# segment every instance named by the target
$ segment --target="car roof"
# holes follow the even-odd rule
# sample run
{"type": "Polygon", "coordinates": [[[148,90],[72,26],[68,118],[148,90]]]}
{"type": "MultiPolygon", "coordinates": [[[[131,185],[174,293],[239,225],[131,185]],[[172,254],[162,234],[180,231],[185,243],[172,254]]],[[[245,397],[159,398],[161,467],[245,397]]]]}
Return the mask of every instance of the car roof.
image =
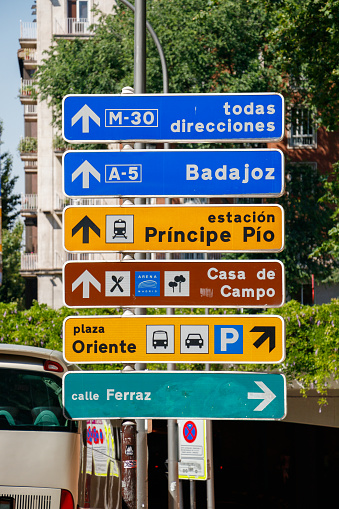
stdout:
{"type": "Polygon", "coordinates": [[[64,371],[72,371],[81,369],[78,366],[70,364],[64,360],[62,352],[45,348],[36,347],[24,345],[6,344],[0,344],[0,367],[2,363],[18,363],[23,364],[27,367],[29,365],[37,368],[41,367],[46,360],[57,362],[63,367],[64,371]]]}

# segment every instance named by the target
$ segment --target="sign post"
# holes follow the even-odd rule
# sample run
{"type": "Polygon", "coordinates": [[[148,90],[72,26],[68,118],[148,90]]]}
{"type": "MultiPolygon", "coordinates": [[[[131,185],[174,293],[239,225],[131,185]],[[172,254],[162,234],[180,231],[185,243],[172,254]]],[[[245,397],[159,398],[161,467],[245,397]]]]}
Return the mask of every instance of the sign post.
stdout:
{"type": "Polygon", "coordinates": [[[272,149],[214,150],[176,150],[172,150],[96,151],[68,151],[63,156],[63,173],[64,191],[67,196],[89,196],[93,197],[110,196],[148,197],[153,196],[177,197],[182,196],[194,197],[223,196],[251,196],[261,197],[280,196],[284,189],[284,157],[281,151],[272,149]]]}
{"type": "Polygon", "coordinates": [[[120,95],[67,95],[63,100],[63,136],[65,140],[71,142],[75,141],[88,143],[120,141],[155,142],[241,142],[280,141],[284,135],[284,98],[278,93],[253,93],[251,94],[149,94],[124,96],[120,95]]]}
{"type": "Polygon", "coordinates": [[[179,465],[179,479],[203,480],[207,480],[208,476],[207,468],[208,466],[208,456],[206,430],[206,421],[198,419],[195,420],[191,419],[190,420],[180,419],[178,420],[179,454],[180,458],[179,465]]]}
{"type": "Polygon", "coordinates": [[[77,364],[86,363],[150,363],[154,362],[227,363],[241,364],[248,363],[281,363],[285,357],[285,325],[282,317],[274,315],[243,315],[201,315],[189,316],[185,315],[133,316],[129,317],[113,316],[69,317],[65,319],[63,332],[64,342],[64,356],[66,361],[77,364]]]}
{"type": "Polygon", "coordinates": [[[63,213],[64,235],[64,246],[66,251],[89,252],[208,252],[280,252],[284,247],[284,211],[280,205],[259,204],[261,205],[159,205],[149,206],[91,207],[71,206],[66,208],[63,213]]]}
{"type": "Polygon", "coordinates": [[[72,419],[142,418],[167,419],[238,419],[279,420],[284,418],[286,410],[286,381],[284,376],[279,374],[230,372],[182,371],[119,372],[107,371],[86,372],[67,372],[63,379],[63,403],[66,415],[72,419]]]}
{"type": "Polygon", "coordinates": [[[70,261],[65,264],[63,270],[64,292],[64,304],[69,307],[140,307],[200,308],[204,307],[237,308],[241,307],[250,308],[279,307],[285,303],[285,280],[283,264],[277,260],[211,260],[197,261],[170,260],[140,261],[125,260],[121,261],[70,261]]]}

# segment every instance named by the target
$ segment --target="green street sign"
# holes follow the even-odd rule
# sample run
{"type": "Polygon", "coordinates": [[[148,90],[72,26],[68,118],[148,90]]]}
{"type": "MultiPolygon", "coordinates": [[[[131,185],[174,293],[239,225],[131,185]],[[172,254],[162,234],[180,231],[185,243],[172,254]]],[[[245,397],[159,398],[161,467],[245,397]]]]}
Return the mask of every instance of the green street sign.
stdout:
{"type": "Polygon", "coordinates": [[[286,381],[284,376],[279,374],[228,372],[168,372],[164,371],[120,372],[94,371],[96,372],[69,372],[64,375],[63,388],[63,401],[65,417],[77,420],[99,418],[141,418],[174,419],[183,418],[273,420],[283,419],[286,414],[286,381]]]}

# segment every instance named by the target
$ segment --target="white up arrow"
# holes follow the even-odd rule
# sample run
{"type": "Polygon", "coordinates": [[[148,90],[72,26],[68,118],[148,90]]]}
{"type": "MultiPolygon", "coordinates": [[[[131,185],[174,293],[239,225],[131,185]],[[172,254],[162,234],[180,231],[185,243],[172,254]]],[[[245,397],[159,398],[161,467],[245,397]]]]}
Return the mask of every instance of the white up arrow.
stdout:
{"type": "Polygon", "coordinates": [[[72,174],[72,183],[79,175],[83,174],[82,187],[83,189],[88,188],[89,188],[89,176],[90,174],[100,182],[100,174],[86,159],[72,174]]]}
{"type": "Polygon", "coordinates": [[[248,393],[248,399],[253,399],[262,400],[260,404],[253,410],[256,411],[261,411],[265,409],[276,397],[276,396],[263,382],[259,381],[255,381],[256,385],[264,392],[260,392],[256,393],[252,392],[248,393]]]}
{"type": "Polygon", "coordinates": [[[99,127],[100,125],[100,118],[85,104],[72,118],[72,126],[80,119],[82,118],[82,132],[84,133],[88,133],[89,131],[89,118],[91,118],[99,127]]]}
{"type": "Polygon", "coordinates": [[[100,293],[101,289],[101,285],[93,275],[87,270],[86,269],[72,284],[72,293],[79,285],[83,284],[83,298],[89,298],[89,292],[90,282],[100,293]]]}

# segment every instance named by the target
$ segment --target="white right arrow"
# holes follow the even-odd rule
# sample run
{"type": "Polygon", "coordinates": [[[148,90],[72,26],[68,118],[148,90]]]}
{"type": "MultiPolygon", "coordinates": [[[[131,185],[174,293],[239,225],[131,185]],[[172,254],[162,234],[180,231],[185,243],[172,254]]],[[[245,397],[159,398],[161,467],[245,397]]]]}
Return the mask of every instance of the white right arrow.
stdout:
{"type": "Polygon", "coordinates": [[[82,132],[84,133],[88,133],[89,131],[89,118],[91,118],[99,127],[100,125],[100,120],[99,116],[95,113],[85,104],[72,118],[71,121],[73,126],[78,120],[82,119],[82,132]]]}
{"type": "Polygon", "coordinates": [[[89,292],[90,282],[100,293],[101,289],[101,285],[88,270],[85,270],[72,284],[72,293],[79,285],[83,284],[83,298],[89,298],[89,292]]]}
{"type": "Polygon", "coordinates": [[[253,410],[256,411],[261,411],[267,407],[276,397],[276,396],[263,382],[259,381],[255,381],[256,385],[264,392],[253,393],[255,392],[249,392],[248,395],[248,399],[253,399],[262,400],[260,404],[253,410]]]}
{"type": "Polygon", "coordinates": [[[89,188],[89,176],[90,174],[100,182],[100,174],[86,159],[72,174],[72,183],[79,175],[83,174],[82,187],[83,189],[88,188],[89,188]]]}

